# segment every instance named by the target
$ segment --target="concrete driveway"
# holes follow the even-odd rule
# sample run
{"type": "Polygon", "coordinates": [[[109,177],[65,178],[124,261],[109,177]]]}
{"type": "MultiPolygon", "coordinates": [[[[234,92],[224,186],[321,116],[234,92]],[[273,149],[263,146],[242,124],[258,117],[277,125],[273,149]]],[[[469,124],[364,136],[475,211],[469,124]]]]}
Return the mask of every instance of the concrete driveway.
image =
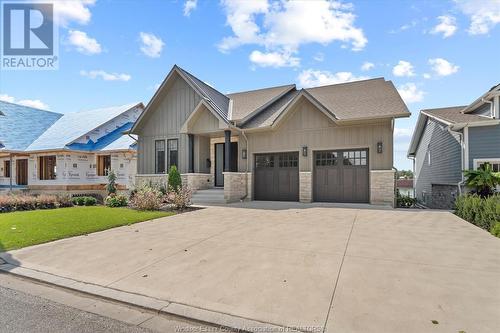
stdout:
{"type": "Polygon", "coordinates": [[[266,323],[301,327],[305,330],[335,332],[496,332],[500,326],[500,240],[447,212],[336,208],[325,205],[295,205],[275,203],[254,203],[237,207],[212,207],[175,216],[14,251],[3,255],[21,266],[77,280],[266,323]]]}

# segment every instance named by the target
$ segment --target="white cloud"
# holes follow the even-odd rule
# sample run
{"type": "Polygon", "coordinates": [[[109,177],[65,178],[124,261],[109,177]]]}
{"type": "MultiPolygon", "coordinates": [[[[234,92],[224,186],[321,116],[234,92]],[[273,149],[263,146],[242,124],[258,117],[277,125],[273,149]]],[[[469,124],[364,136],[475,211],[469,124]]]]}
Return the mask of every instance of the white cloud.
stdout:
{"type": "Polygon", "coordinates": [[[323,62],[325,58],[324,53],[320,52],[319,52],[314,55],[313,59],[318,62],[323,62]]]}
{"type": "Polygon", "coordinates": [[[100,78],[106,81],[128,81],[132,78],[129,74],[119,73],[109,73],[105,71],[101,70],[94,70],[90,71],[80,70],[80,75],[91,78],[92,79],[100,78]]]}
{"type": "Polygon", "coordinates": [[[17,100],[12,96],[10,96],[6,94],[0,94],[0,100],[5,102],[14,103],[26,106],[44,110],[50,110],[49,106],[40,100],[33,100],[29,99],[17,100]]]}
{"type": "Polygon", "coordinates": [[[468,31],[470,35],[486,34],[498,24],[500,23],[500,0],[485,0],[481,1],[475,0],[455,0],[460,10],[466,15],[470,17],[471,21],[468,31]]]}
{"type": "Polygon", "coordinates": [[[326,45],[335,41],[339,41],[345,44],[350,44],[352,50],[359,51],[365,47],[367,40],[361,28],[356,27],[354,23],[356,17],[353,13],[352,5],[333,1],[322,0],[312,1],[281,1],[259,0],[249,1],[223,0],[222,5],[226,14],[226,23],[232,29],[233,35],[226,37],[219,43],[218,47],[221,52],[227,52],[241,45],[252,44],[263,46],[268,53],[278,50],[282,52],[297,53],[300,46],[304,44],[315,43],[326,45]]]}
{"type": "Polygon", "coordinates": [[[368,77],[362,76],[356,76],[350,72],[342,72],[332,73],[328,71],[315,70],[311,69],[307,69],[302,71],[297,78],[300,86],[305,88],[319,86],[335,84],[368,79],[368,77]]]}
{"type": "Polygon", "coordinates": [[[255,49],[250,55],[249,58],[251,62],[261,67],[276,67],[274,68],[283,67],[296,67],[300,64],[300,59],[291,55],[289,52],[272,52],[264,53],[255,49]]]}
{"type": "Polygon", "coordinates": [[[162,39],[158,37],[151,33],[140,32],[140,36],[141,42],[142,44],[140,48],[143,53],[147,56],[154,58],[160,57],[162,51],[165,44],[162,40],[162,39]]]}
{"type": "Polygon", "coordinates": [[[441,58],[435,58],[433,59],[429,59],[429,63],[432,67],[432,70],[439,76],[447,76],[457,72],[459,68],[460,67],[451,63],[445,59],[441,58]]]}
{"type": "Polygon", "coordinates": [[[90,55],[97,54],[101,53],[102,51],[101,45],[97,41],[97,40],[88,36],[85,32],[74,30],[69,30],[68,40],[70,44],[76,47],[77,51],[81,53],[90,55]]]}
{"type": "Polygon", "coordinates": [[[407,83],[398,87],[398,91],[404,101],[408,104],[422,101],[425,93],[421,90],[419,90],[415,83],[407,83]]]}
{"type": "Polygon", "coordinates": [[[430,79],[431,78],[431,74],[427,73],[424,73],[423,76],[425,79],[430,79]]]}
{"type": "Polygon", "coordinates": [[[184,16],[189,17],[192,11],[196,9],[197,7],[197,0],[186,0],[184,4],[184,7],[183,12],[184,16]]]}
{"type": "Polygon", "coordinates": [[[96,0],[52,0],[48,1],[44,0],[35,0],[38,2],[45,3],[50,2],[54,4],[54,8],[56,23],[62,26],[67,27],[71,22],[75,22],[79,24],[86,24],[90,22],[91,18],[91,13],[89,7],[95,4],[96,0]]]}
{"type": "Polygon", "coordinates": [[[452,36],[453,35],[454,35],[457,30],[456,18],[452,16],[446,15],[441,15],[443,16],[438,16],[439,24],[436,25],[431,31],[432,34],[442,34],[444,39],[452,36]]]}
{"type": "Polygon", "coordinates": [[[374,68],[376,66],[373,63],[369,62],[364,62],[361,67],[361,70],[364,71],[368,71],[374,68]]]}
{"type": "Polygon", "coordinates": [[[413,65],[409,62],[401,60],[400,60],[396,66],[394,66],[392,71],[393,75],[401,77],[404,76],[408,77],[416,75],[415,74],[413,65]]]}

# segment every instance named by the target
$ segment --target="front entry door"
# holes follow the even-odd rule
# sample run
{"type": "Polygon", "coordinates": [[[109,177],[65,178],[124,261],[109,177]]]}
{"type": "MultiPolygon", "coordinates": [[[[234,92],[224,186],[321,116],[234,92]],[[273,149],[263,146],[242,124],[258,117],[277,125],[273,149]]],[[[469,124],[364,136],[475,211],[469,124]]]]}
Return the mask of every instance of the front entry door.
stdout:
{"type": "Polygon", "coordinates": [[[28,183],[28,160],[26,159],[18,159],[16,162],[16,181],[17,185],[27,185],[28,183]]]}
{"type": "MultiPolygon", "coordinates": [[[[225,147],[225,143],[219,143],[215,145],[215,186],[220,187],[224,187],[224,179],[223,175],[224,167],[225,147]]],[[[236,173],[237,169],[238,149],[237,142],[231,142],[231,150],[230,171],[236,173]]]]}

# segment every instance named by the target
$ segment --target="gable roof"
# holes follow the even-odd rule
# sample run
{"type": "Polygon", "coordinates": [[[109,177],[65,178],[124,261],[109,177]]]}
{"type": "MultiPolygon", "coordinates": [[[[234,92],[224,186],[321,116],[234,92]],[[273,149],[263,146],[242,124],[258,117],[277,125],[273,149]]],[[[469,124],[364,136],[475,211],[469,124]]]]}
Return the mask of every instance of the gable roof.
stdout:
{"type": "Polygon", "coordinates": [[[485,100],[488,100],[494,96],[498,96],[500,93],[500,83],[494,86],[488,90],[488,91],[478,98],[473,102],[467,106],[461,111],[464,113],[468,113],[472,112],[478,108],[486,103],[485,100]]]}
{"type": "Polygon", "coordinates": [[[215,113],[227,123],[232,121],[243,128],[266,127],[272,125],[301,95],[308,99],[323,112],[334,121],[347,121],[380,118],[397,118],[410,116],[408,109],[391,81],[387,81],[383,78],[379,78],[298,90],[294,84],[266,88],[256,90],[233,93],[225,95],[175,64],[172,69],[162,83],[131,130],[131,133],[137,134],[135,131],[160,94],[161,90],[165,88],[167,83],[174,73],[178,73],[203,99],[209,106],[210,111],[215,113]]]}
{"type": "Polygon", "coordinates": [[[35,151],[38,150],[63,149],[77,139],[134,107],[142,106],[142,103],[134,103],[115,107],[101,108],[92,110],[69,113],[65,114],[49,128],[37,139],[27,147],[27,150],[35,151]]]}
{"type": "Polygon", "coordinates": [[[335,115],[338,120],[354,120],[366,118],[397,117],[404,117],[410,115],[408,109],[391,81],[387,81],[383,78],[370,79],[305,89],[308,93],[335,115]]]}
{"type": "Polygon", "coordinates": [[[64,115],[62,114],[38,109],[2,101],[0,101],[0,112],[4,115],[0,117],[0,142],[3,148],[11,150],[24,150],[44,132],[48,128],[64,115]]]}
{"type": "Polygon", "coordinates": [[[289,84],[291,85],[278,86],[254,90],[232,93],[227,95],[232,102],[231,116],[230,119],[236,121],[240,120],[243,121],[247,118],[249,118],[255,113],[269,105],[291,90],[295,90],[295,84],[289,84]]]}

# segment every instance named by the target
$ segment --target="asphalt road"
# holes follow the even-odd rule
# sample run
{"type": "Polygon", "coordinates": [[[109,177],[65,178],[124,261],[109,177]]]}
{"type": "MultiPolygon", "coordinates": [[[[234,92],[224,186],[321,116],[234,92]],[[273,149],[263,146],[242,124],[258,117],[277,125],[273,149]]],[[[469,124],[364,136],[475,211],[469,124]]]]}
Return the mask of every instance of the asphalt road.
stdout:
{"type": "Polygon", "coordinates": [[[28,333],[55,332],[88,333],[103,332],[118,332],[148,333],[152,332],[146,329],[124,323],[119,321],[83,311],[44,299],[0,286],[0,332],[16,333],[17,332],[28,333]]]}

